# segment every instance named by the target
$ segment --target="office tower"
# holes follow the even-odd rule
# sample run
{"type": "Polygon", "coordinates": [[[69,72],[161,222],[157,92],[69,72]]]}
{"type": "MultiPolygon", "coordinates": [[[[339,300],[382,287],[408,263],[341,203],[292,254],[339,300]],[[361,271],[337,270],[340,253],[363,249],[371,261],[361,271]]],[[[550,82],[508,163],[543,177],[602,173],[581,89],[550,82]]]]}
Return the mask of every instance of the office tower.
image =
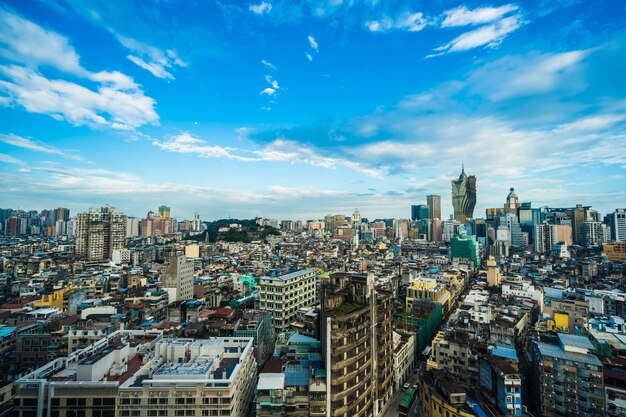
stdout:
{"type": "Polygon", "coordinates": [[[58,221],[68,221],[70,217],[70,213],[69,209],[65,208],[58,208],[53,210],[52,215],[52,223],[56,223],[58,221]]]}
{"type": "Polygon", "coordinates": [[[606,225],[599,222],[593,221],[584,221],[581,226],[581,231],[582,243],[584,247],[598,246],[606,243],[606,225]]]}
{"type": "Polygon", "coordinates": [[[158,208],[159,217],[160,217],[165,220],[170,219],[170,207],[168,207],[164,205],[163,205],[158,208]]]}
{"type": "Polygon", "coordinates": [[[428,205],[425,205],[421,204],[419,205],[412,205],[411,208],[411,220],[414,221],[425,219],[430,219],[431,217],[430,209],[428,205]]]}
{"type": "Polygon", "coordinates": [[[432,231],[431,232],[431,240],[435,242],[441,242],[443,238],[442,235],[442,221],[438,218],[433,218],[431,226],[432,231]]]}
{"type": "Polygon", "coordinates": [[[162,271],[161,280],[161,286],[168,294],[169,303],[180,301],[185,301],[193,298],[194,263],[184,255],[170,255],[167,260],[162,271]]]}
{"type": "Polygon", "coordinates": [[[21,225],[26,222],[25,219],[15,216],[11,216],[5,220],[4,225],[4,234],[7,236],[18,236],[22,234],[22,229],[21,225]]]}
{"type": "Polygon", "coordinates": [[[409,221],[406,219],[394,219],[393,226],[394,238],[401,241],[409,237],[409,221]]]}
{"type": "Polygon", "coordinates": [[[454,219],[455,219],[463,224],[472,219],[473,217],[473,211],[476,204],[477,197],[476,188],[476,177],[472,175],[468,177],[465,173],[464,166],[459,177],[460,178],[451,180],[452,192],[452,202],[454,210],[454,219]]]}
{"type": "Polygon", "coordinates": [[[393,307],[391,293],[375,289],[373,274],[335,273],[330,276],[330,282],[323,286],[321,292],[321,330],[322,352],[326,361],[327,395],[329,401],[326,415],[334,417],[350,417],[354,416],[371,417],[378,415],[384,403],[390,398],[393,384],[393,355],[388,354],[392,349],[392,337],[391,316],[393,307]]]}
{"type": "Polygon", "coordinates": [[[126,237],[137,237],[141,234],[139,234],[140,226],[140,219],[132,217],[128,217],[127,219],[126,232],[126,237]]]}
{"type": "Polygon", "coordinates": [[[111,259],[113,250],[124,248],[126,230],[126,216],[120,212],[114,207],[108,205],[99,209],[95,208],[90,208],[88,212],[78,213],[78,225],[76,245],[78,255],[90,261],[99,261],[111,259]]]}
{"type": "Polygon", "coordinates": [[[506,201],[506,203],[504,207],[504,211],[505,213],[509,213],[516,216],[518,215],[518,209],[520,205],[519,203],[519,199],[517,195],[514,191],[514,188],[510,188],[510,192],[507,196],[506,201]]]}
{"type": "Polygon", "coordinates": [[[441,214],[441,196],[439,195],[428,195],[427,198],[427,204],[429,208],[430,212],[431,219],[442,219],[441,214]]]}
{"type": "Polygon", "coordinates": [[[582,228],[582,224],[587,221],[591,221],[600,222],[600,216],[598,212],[594,210],[591,210],[591,206],[584,206],[581,204],[577,204],[575,208],[567,211],[565,214],[570,218],[573,232],[573,243],[581,245],[583,242],[582,228]]]}
{"type": "Polygon", "coordinates": [[[519,224],[518,219],[516,215],[510,212],[508,212],[505,216],[501,218],[501,223],[505,223],[510,233],[510,245],[519,249],[525,248],[525,242],[523,237],[522,230],[519,224]]]}
{"type": "Polygon", "coordinates": [[[587,337],[567,334],[558,334],[559,344],[551,344],[540,342],[532,342],[532,368],[534,380],[528,386],[534,388],[542,416],[547,417],[565,416],[578,417],[594,416],[601,415],[605,405],[605,397],[603,377],[603,365],[596,355],[592,353],[596,348],[587,337]]]}
{"type": "Polygon", "coordinates": [[[310,306],[315,304],[317,299],[316,280],[317,274],[311,270],[302,270],[277,277],[272,276],[260,277],[259,284],[260,308],[272,314],[272,324],[276,332],[282,332],[288,329],[293,321],[295,321],[297,309],[310,306]]]}
{"type": "Polygon", "coordinates": [[[610,230],[610,237],[611,241],[618,242],[626,242],[626,209],[616,209],[615,212],[609,214],[605,216],[605,222],[608,226],[610,230]]]}

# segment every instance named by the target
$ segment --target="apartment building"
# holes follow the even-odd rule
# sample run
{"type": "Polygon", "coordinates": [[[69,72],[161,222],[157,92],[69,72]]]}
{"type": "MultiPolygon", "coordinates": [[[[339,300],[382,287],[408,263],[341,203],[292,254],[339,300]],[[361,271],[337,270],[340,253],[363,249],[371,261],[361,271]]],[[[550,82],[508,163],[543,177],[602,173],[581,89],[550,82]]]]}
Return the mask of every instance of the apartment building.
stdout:
{"type": "Polygon", "coordinates": [[[292,322],[296,321],[297,310],[315,304],[317,300],[316,283],[316,272],[311,270],[303,270],[275,277],[261,277],[259,281],[260,301],[260,308],[272,314],[272,326],[276,332],[283,332],[289,329],[292,322]]]}

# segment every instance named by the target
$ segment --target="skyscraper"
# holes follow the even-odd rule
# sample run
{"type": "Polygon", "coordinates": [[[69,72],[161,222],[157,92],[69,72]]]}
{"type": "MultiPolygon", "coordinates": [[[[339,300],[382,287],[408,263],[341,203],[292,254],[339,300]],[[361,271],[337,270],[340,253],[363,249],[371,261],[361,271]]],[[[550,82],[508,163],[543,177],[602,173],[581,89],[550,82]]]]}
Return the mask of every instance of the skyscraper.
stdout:
{"type": "Polygon", "coordinates": [[[412,205],[411,208],[411,220],[414,221],[425,219],[430,219],[431,217],[431,212],[429,206],[421,204],[417,205],[412,205]]]}
{"type": "Polygon", "coordinates": [[[98,261],[110,259],[114,249],[124,249],[126,226],[127,218],[114,207],[108,205],[99,209],[95,208],[91,208],[88,212],[78,213],[78,228],[76,245],[78,255],[90,261],[98,261]]]}
{"type": "Polygon", "coordinates": [[[392,391],[393,369],[393,357],[389,353],[392,349],[392,328],[391,321],[393,309],[392,296],[390,292],[375,287],[373,274],[362,275],[351,273],[333,273],[321,291],[321,338],[323,355],[326,361],[327,395],[329,408],[326,415],[338,417],[349,417],[353,416],[372,417],[379,414],[383,404],[390,399],[392,391]]]}
{"type": "Polygon", "coordinates": [[[431,219],[441,219],[441,196],[439,195],[428,195],[427,198],[427,204],[430,210],[430,215],[431,219]]]}
{"type": "Polygon", "coordinates": [[[610,230],[610,237],[612,241],[622,242],[626,241],[626,209],[617,209],[613,212],[605,216],[605,222],[608,226],[610,230]]]}
{"type": "Polygon", "coordinates": [[[454,211],[454,218],[463,224],[472,219],[473,215],[473,211],[476,204],[476,177],[472,175],[468,177],[465,173],[464,166],[458,179],[454,179],[451,181],[452,191],[452,200],[454,211]]]}
{"type": "Polygon", "coordinates": [[[159,215],[162,219],[166,219],[166,220],[170,218],[170,207],[168,207],[163,205],[158,208],[159,215]]]}
{"type": "Polygon", "coordinates": [[[505,213],[509,213],[518,216],[518,209],[520,206],[519,199],[513,188],[510,188],[510,193],[508,194],[504,208],[505,213]]]}

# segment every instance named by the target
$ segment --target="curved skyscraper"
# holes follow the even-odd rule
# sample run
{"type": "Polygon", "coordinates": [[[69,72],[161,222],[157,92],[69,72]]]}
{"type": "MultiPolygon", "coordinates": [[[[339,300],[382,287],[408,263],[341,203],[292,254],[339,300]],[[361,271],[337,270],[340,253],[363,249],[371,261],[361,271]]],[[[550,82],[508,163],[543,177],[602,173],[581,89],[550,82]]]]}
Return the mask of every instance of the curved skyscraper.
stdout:
{"type": "Polygon", "coordinates": [[[473,218],[473,211],[476,204],[476,176],[467,176],[463,167],[462,171],[458,179],[454,179],[451,181],[452,191],[452,200],[454,211],[454,218],[461,223],[465,223],[473,218]]]}

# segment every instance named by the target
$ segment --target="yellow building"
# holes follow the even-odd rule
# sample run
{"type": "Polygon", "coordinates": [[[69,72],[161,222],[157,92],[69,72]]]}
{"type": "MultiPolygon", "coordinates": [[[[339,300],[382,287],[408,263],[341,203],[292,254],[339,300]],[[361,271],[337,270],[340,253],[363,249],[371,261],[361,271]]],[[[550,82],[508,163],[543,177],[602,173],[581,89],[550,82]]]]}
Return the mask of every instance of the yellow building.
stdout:
{"type": "Polygon", "coordinates": [[[547,327],[551,330],[562,332],[569,332],[569,315],[566,313],[555,313],[553,319],[547,320],[547,327]]]}
{"type": "Polygon", "coordinates": [[[33,303],[34,307],[41,308],[56,308],[60,311],[63,311],[64,303],[64,297],[69,288],[65,288],[57,290],[52,294],[44,294],[40,300],[33,303]]]}
{"type": "Polygon", "coordinates": [[[626,242],[616,242],[612,244],[607,244],[603,245],[603,253],[607,256],[610,261],[617,261],[626,260],[626,242]]]}
{"type": "Polygon", "coordinates": [[[445,285],[438,283],[436,279],[430,278],[419,278],[410,281],[410,285],[407,289],[406,298],[406,309],[407,311],[411,310],[414,300],[427,300],[441,303],[444,315],[449,309],[451,301],[451,296],[445,285]]]}
{"type": "Polygon", "coordinates": [[[501,274],[496,261],[494,257],[491,255],[487,261],[487,285],[491,287],[495,286],[499,286],[501,282],[501,274]]]}
{"type": "Polygon", "coordinates": [[[422,417],[474,417],[475,415],[466,404],[467,397],[465,390],[458,386],[458,384],[450,378],[443,372],[432,371],[426,371],[421,374],[419,392],[419,401],[422,417]]]}

